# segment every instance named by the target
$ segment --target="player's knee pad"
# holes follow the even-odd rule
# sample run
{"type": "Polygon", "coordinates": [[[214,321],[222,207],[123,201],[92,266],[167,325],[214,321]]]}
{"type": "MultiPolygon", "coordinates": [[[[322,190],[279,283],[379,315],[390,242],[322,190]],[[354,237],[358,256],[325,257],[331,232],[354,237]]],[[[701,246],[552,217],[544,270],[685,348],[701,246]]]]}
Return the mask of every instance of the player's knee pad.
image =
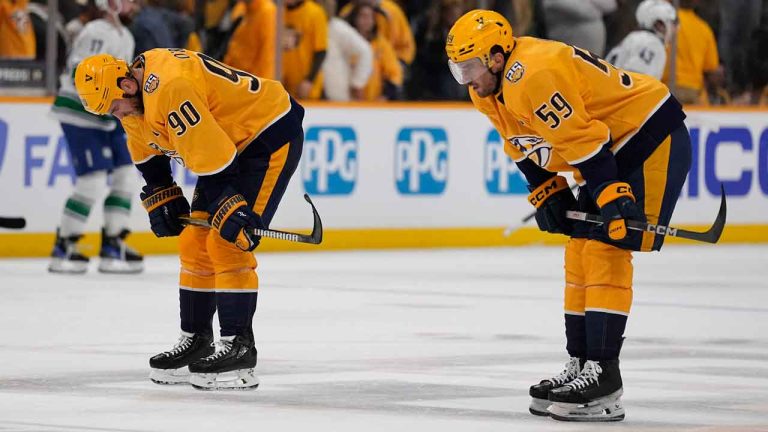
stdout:
{"type": "Polygon", "coordinates": [[[106,187],[106,183],[107,175],[106,171],[95,171],[82,176],[78,176],[74,185],[73,194],[91,201],[91,202],[95,201],[96,197],[101,195],[106,187]]]}
{"type": "Polygon", "coordinates": [[[255,269],[257,264],[254,255],[250,252],[244,252],[231,243],[226,241],[216,232],[212,230],[207,239],[206,246],[214,268],[216,276],[216,290],[256,290],[258,287],[258,281],[255,269]]]}
{"type": "Polygon", "coordinates": [[[207,238],[211,230],[207,228],[189,225],[183,230],[179,237],[179,244],[181,268],[180,273],[180,286],[195,289],[208,289],[213,290],[215,287],[214,267],[207,251],[206,244],[207,238]]]}
{"type": "Polygon", "coordinates": [[[114,191],[126,193],[132,193],[136,189],[135,184],[135,167],[126,165],[114,169],[111,174],[111,190],[114,191]]]}
{"type": "Polygon", "coordinates": [[[582,251],[585,271],[585,277],[586,295],[585,310],[597,310],[622,314],[628,314],[632,303],[632,285],[633,275],[632,252],[628,250],[619,248],[596,240],[588,240],[582,251]]]}
{"type": "Polygon", "coordinates": [[[585,306],[585,275],[582,257],[584,246],[588,240],[580,238],[570,238],[565,249],[565,284],[564,307],[565,313],[583,314],[585,306]]]}

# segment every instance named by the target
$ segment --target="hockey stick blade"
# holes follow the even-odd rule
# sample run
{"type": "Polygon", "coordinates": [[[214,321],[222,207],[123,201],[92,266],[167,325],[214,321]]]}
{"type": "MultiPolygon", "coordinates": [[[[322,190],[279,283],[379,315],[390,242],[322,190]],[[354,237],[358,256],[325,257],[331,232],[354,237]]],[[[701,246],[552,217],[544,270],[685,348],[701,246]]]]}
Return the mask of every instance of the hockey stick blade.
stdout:
{"type": "MultiPolygon", "coordinates": [[[[632,230],[654,232],[655,234],[682,238],[714,244],[718,242],[725,226],[727,209],[725,192],[721,184],[721,202],[719,211],[713,224],[706,232],[699,232],[686,230],[669,226],[650,224],[643,222],[631,220],[627,220],[627,227],[632,230]]],[[[567,211],[566,216],[570,219],[599,224],[603,223],[602,216],[575,211],[567,211]]]]}
{"type": "MultiPolygon", "coordinates": [[[[313,214],[313,226],[312,233],[309,235],[270,229],[253,229],[252,234],[258,236],[262,237],[301,243],[314,244],[321,244],[323,237],[323,231],[322,222],[316,209],[308,194],[304,194],[304,198],[311,206],[313,214]]],[[[210,228],[210,225],[207,220],[203,219],[187,217],[179,217],[183,222],[190,225],[200,226],[210,228]]]]}
{"type": "Polygon", "coordinates": [[[26,226],[26,222],[25,218],[19,217],[0,217],[0,228],[17,229],[22,229],[26,226]]]}

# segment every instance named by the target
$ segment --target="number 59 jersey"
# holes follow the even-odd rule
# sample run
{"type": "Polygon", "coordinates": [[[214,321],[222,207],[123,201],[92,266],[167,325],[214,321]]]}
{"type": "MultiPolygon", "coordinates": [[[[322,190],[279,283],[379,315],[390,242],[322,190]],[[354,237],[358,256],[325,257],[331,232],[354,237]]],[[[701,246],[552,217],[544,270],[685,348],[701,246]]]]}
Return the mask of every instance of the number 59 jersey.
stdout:
{"type": "MultiPolygon", "coordinates": [[[[141,86],[144,108],[144,117],[130,116],[123,118],[123,124],[128,134],[128,144],[134,163],[143,163],[156,154],[164,154],[181,163],[198,175],[211,175],[219,172],[231,164],[235,157],[250,144],[263,145],[263,140],[254,141],[269,127],[285,116],[292,108],[291,98],[279,82],[258,77],[232,68],[201,53],[180,49],[153,49],[142,54],[137,61],[143,62],[144,71],[141,86]]],[[[289,135],[281,144],[294,137],[289,135]]]]}
{"type": "Polygon", "coordinates": [[[501,92],[494,97],[480,98],[471,90],[472,100],[478,110],[486,114],[506,140],[505,150],[513,160],[518,161],[529,158],[548,171],[578,171],[574,166],[595,156],[605,144],[616,154],[642,129],[642,135],[651,134],[655,137],[649,140],[637,140],[641,145],[631,145],[633,152],[644,146],[636,157],[639,165],[670,132],[681,123],[685,115],[664,84],[650,77],[618,69],[585,50],[558,42],[525,37],[516,38],[516,43],[502,73],[501,92]]]}

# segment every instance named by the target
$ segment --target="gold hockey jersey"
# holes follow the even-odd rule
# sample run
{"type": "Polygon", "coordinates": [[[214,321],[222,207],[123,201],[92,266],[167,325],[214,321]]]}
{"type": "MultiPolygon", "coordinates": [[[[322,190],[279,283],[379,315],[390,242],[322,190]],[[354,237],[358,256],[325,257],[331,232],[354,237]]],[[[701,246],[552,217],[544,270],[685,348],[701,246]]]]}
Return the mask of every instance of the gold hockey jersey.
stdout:
{"type": "Polygon", "coordinates": [[[181,163],[197,175],[210,175],[222,171],[257,137],[291,110],[291,99],[279,82],[258,77],[232,68],[201,53],[180,49],[158,48],[143,53],[144,72],[141,84],[145,115],[124,117],[122,123],[128,135],[128,146],[134,163],[141,164],[157,154],[164,154],[181,163]]]}
{"type": "MultiPolygon", "coordinates": [[[[502,73],[500,92],[482,99],[470,88],[471,98],[476,108],[487,116],[505,140],[505,151],[516,163],[528,157],[543,168],[553,172],[564,171],[578,171],[574,166],[596,155],[605,144],[609,144],[613,153],[619,152],[663,105],[670,97],[667,87],[651,77],[618,69],[585,50],[558,42],[526,37],[516,38],[516,43],[502,73]]],[[[664,138],[671,130],[662,120],[652,124],[664,138]]],[[[682,120],[678,115],[669,121],[682,120]]]]}

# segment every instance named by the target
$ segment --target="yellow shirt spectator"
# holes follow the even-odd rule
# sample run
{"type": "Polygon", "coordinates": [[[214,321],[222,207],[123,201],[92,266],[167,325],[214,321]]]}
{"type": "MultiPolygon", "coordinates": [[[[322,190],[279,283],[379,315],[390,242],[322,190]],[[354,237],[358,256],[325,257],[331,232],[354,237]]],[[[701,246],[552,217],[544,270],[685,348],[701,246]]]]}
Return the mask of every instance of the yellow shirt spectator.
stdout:
{"type": "Polygon", "coordinates": [[[235,31],[230,41],[228,49],[223,62],[233,67],[264,78],[273,79],[275,70],[276,13],[277,9],[272,0],[249,0],[247,6],[247,10],[242,22],[235,31]]]}
{"type": "MultiPolygon", "coordinates": [[[[411,64],[415,56],[416,48],[414,37],[407,18],[398,4],[391,0],[381,0],[376,6],[382,13],[376,14],[376,23],[378,30],[378,34],[388,40],[396,53],[398,59],[406,64],[411,64]]],[[[341,10],[340,15],[345,18],[349,15],[356,3],[366,3],[361,1],[356,2],[354,1],[348,4],[341,10]]]]}
{"type": "Polygon", "coordinates": [[[283,45],[282,72],[282,81],[289,93],[295,97],[306,97],[301,88],[303,82],[309,80],[312,84],[312,89],[308,93],[308,99],[318,99],[322,92],[322,74],[319,70],[322,64],[315,64],[316,55],[326,51],[328,35],[326,15],[322,7],[310,0],[299,0],[301,1],[286,2],[286,10],[284,19],[285,27],[283,45]],[[315,72],[314,80],[310,75],[315,72]]]}
{"type": "MultiPolygon", "coordinates": [[[[677,39],[676,68],[675,86],[700,91],[704,88],[704,73],[715,71],[719,65],[717,46],[713,32],[707,23],[695,14],[692,9],[680,9],[678,13],[679,19],[679,29],[677,39]]],[[[665,83],[669,83],[669,61],[663,79],[665,83]]]]}
{"type": "Polygon", "coordinates": [[[28,0],[0,0],[0,58],[9,59],[34,59],[36,55],[36,50],[35,45],[36,41],[33,28],[27,8],[28,4],[28,0]]]}
{"type": "Polygon", "coordinates": [[[397,57],[394,50],[388,40],[379,35],[371,42],[371,46],[373,53],[373,65],[371,77],[364,88],[364,100],[372,101],[381,100],[384,92],[384,84],[388,82],[398,87],[402,86],[403,80],[403,73],[397,57]]]}

